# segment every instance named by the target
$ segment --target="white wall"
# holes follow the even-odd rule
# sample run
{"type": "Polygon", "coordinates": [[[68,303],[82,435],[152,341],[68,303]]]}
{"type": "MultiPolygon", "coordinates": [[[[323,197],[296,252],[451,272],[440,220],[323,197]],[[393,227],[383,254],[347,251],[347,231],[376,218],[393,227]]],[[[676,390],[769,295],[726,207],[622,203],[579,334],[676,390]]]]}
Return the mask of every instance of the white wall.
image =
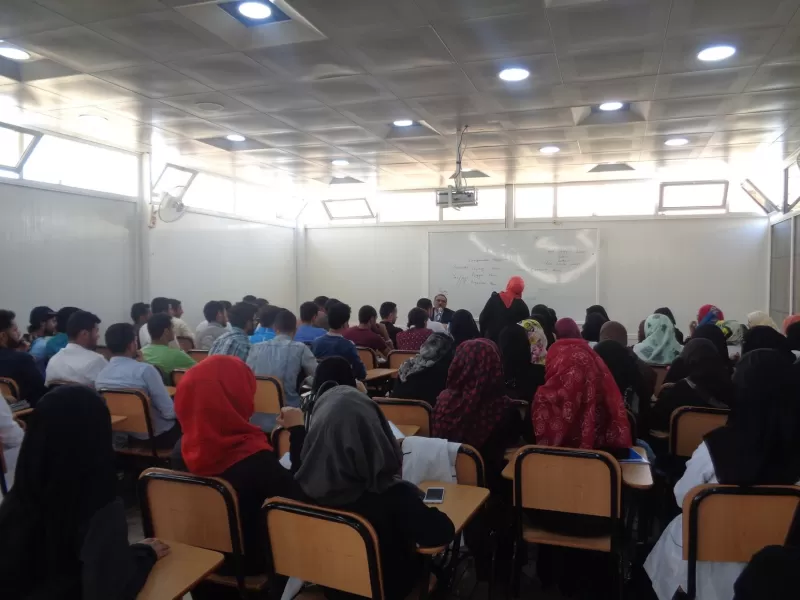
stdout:
{"type": "Polygon", "coordinates": [[[0,264],[0,305],[17,313],[17,321],[21,330],[27,326],[30,309],[37,305],[47,305],[56,310],[67,304],[95,312],[103,321],[102,327],[121,320],[129,320],[130,305],[135,301],[138,276],[135,253],[137,224],[136,202],[101,196],[50,190],[14,184],[0,183],[0,249],[3,255],[0,264]]]}
{"type": "Polygon", "coordinates": [[[163,296],[181,299],[185,313],[184,320],[193,328],[203,319],[202,308],[206,302],[213,299],[218,300],[240,301],[244,295],[251,294],[269,299],[270,303],[296,310],[295,229],[199,213],[189,213],[175,223],[160,223],[148,233],[149,279],[146,302],[153,296],[163,296]]]}
{"type": "MultiPolygon", "coordinates": [[[[596,220],[521,224],[518,228],[540,229],[589,227],[600,229],[600,300],[613,319],[623,322],[633,336],[640,321],[658,307],[667,306],[674,312],[680,328],[685,331],[701,305],[711,302],[721,307],[729,318],[744,321],[746,313],[758,309],[767,310],[768,219],[715,216],[711,218],[670,218],[634,220],[596,220]]],[[[363,304],[378,305],[388,299],[398,304],[401,322],[419,297],[428,296],[428,231],[454,230],[454,227],[431,226],[390,226],[310,228],[305,231],[304,242],[298,252],[299,300],[304,301],[322,294],[350,303],[355,311],[363,304]]],[[[458,230],[498,229],[502,226],[464,225],[458,230]]],[[[570,315],[582,321],[582,315],[570,315]]]]}

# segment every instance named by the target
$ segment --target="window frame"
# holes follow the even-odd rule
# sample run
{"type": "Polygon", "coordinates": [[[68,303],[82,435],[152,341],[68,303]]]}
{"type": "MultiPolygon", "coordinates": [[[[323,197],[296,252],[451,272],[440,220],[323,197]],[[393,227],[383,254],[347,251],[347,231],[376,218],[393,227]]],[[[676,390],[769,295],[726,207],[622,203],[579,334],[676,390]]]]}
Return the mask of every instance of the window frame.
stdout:
{"type": "Polygon", "coordinates": [[[659,186],[659,198],[657,212],[663,214],[669,214],[673,211],[688,211],[697,210],[720,209],[727,213],[727,203],[729,187],[729,180],[699,180],[695,181],[677,181],[661,182],[659,186]],[[703,185],[719,185],[723,185],[722,202],[718,205],[713,204],[675,207],[665,207],[663,203],[665,190],[668,187],[681,187],[703,185]]]}
{"type": "Polygon", "coordinates": [[[166,163],[155,182],[151,185],[150,202],[152,204],[158,203],[154,201],[155,191],[165,174],[168,168],[172,168],[186,173],[190,173],[190,177],[186,184],[183,186],[183,190],[178,199],[182,200],[189,188],[192,184],[199,173],[199,171],[170,163],[166,163]]]}
{"type": "Polygon", "coordinates": [[[375,219],[376,215],[366,197],[360,198],[345,198],[325,199],[321,201],[330,221],[352,220],[357,219],[361,220],[366,219],[375,219]],[[359,216],[336,217],[332,215],[331,211],[328,206],[328,203],[345,202],[359,201],[359,200],[363,201],[369,211],[369,215],[359,216]]]}
{"type": "Polygon", "coordinates": [[[20,180],[24,180],[23,174],[23,170],[27,162],[41,139],[43,138],[44,134],[27,128],[21,127],[7,123],[1,121],[0,128],[10,130],[22,134],[32,136],[32,140],[21,154],[15,166],[0,166],[4,171],[17,173],[20,180]]]}

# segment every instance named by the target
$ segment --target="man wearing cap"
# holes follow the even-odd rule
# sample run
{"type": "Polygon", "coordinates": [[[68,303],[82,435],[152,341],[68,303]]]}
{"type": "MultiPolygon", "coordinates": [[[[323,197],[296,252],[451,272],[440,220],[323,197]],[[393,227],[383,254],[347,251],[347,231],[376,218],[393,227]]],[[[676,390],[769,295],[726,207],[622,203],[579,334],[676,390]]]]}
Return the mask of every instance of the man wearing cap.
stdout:
{"type": "Polygon", "coordinates": [[[30,314],[30,322],[28,329],[32,342],[29,352],[33,357],[39,370],[44,374],[46,366],[46,342],[55,334],[57,313],[47,306],[38,306],[33,309],[30,314]]]}

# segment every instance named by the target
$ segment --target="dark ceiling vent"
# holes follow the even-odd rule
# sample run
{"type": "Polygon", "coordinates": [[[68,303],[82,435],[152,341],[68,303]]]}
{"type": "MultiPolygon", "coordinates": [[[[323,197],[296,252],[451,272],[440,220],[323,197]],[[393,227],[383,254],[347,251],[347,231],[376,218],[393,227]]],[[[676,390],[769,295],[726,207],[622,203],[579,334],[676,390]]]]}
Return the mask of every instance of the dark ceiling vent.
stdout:
{"type": "Polygon", "coordinates": [[[600,163],[588,171],[590,173],[601,173],[614,172],[631,171],[636,170],[627,163],[600,163]]]}

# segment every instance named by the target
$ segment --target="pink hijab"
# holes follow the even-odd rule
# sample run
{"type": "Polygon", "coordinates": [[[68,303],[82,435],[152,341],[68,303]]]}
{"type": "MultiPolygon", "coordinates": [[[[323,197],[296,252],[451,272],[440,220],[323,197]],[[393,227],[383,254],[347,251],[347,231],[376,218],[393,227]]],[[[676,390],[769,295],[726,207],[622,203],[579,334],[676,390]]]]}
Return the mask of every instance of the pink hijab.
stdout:
{"type": "Polygon", "coordinates": [[[525,286],[524,280],[518,276],[514,276],[510,278],[504,291],[499,293],[499,295],[506,308],[510,308],[511,305],[514,299],[520,299],[525,286]]]}
{"type": "Polygon", "coordinates": [[[582,339],[581,331],[576,322],[571,318],[561,318],[556,323],[554,331],[557,339],[575,339],[579,338],[582,339]]]}

